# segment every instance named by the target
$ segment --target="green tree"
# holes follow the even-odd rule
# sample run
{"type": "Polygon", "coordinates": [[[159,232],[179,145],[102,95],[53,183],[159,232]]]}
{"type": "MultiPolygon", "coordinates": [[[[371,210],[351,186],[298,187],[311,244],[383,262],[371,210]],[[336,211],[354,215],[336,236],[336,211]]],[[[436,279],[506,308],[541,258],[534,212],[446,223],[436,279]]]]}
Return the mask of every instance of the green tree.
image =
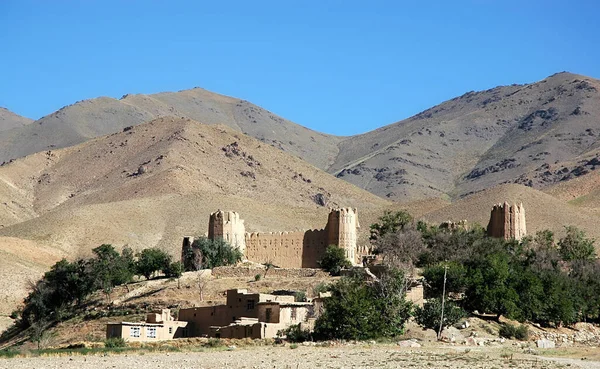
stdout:
{"type": "Polygon", "coordinates": [[[465,298],[467,305],[473,310],[477,310],[481,313],[492,313],[497,315],[498,320],[502,314],[511,317],[518,316],[519,312],[519,297],[512,283],[515,276],[511,267],[511,258],[507,252],[496,252],[484,256],[482,259],[473,261],[468,267],[469,272],[468,276],[469,280],[465,298]]]}
{"type": "Polygon", "coordinates": [[[349,277],[344,277],[329,287],[333,296],[324,300],[324,312],[317,320],[315,326],[315,336],[319,339],[351,339],[362,340],[397,336],[403,333],[404,324],[410,315],[412,305],[405,300],[405,285],[402,273],[394,272],[378,281],[366,281],[365,276],[359,273],[349,277]]]}
{"type": "Polygon", "coordinates": [[[167,268],[163,269],[163,272],[167,278],[180,278],[183,272],[183,265],[180,261],[177,261],[170,263],[167,268]]]}
{"type": "Polygon", "coordinates": [[[370,228],[371,233],[370,240],[376,240],[381,237],[388,233],[395,233],[399,231],[404,229],[405,226],[413,222],[413,217],[409,213],[405,211],[401,211],[393,212],[387,210],[383,213],[385,214],[379,218],[379,222],[371,225],[370,228]]]}
{"type": "Polygon", "coordinates": [[[586,260],[591,260],[596,258],[596,254],[594,246],[594,240],[586,237],[585,232],[573,226],[566,226],[566,236],[560,240],[558,244],[559,248],[559,252],[563,260],[567,261],[586,260]]]}
{"type": "Polygon", "coordinates": [[[93,280],[95,288],[100,289],[106,294],[107,298],[110,298],[110,295],[115,286],[130,283],[136,272],[132,249],[125,247],[120,255],[111,244],[104,244],[92,250],[95,255],[94,259],[90,260],[91,269],[90,276],[93,280]]]}
{"type": "MultiPolygon", "coordinates": [[[[415,319],[418,324],[426,328],[438,330],[440,326],[440,321],[442,309],[442,303],[440,298],[435,298],[426,302],[422,308],[418,306],[415,309],[415,319]]],[[[456,324],[458,321],[466,316],[465,310],[451,301],[444,302],[443,327],[447,327],[456,324]]]]}
{"type": "Polygon", "coordinates": [[[446,284],[445,288],[447,293],[463,293],[468,285],[467,270],[460,262],[452,261],[454,262],[441,263],[428,267],[423,270],[423,276],[427,284],[428,292],[431,296],[440,297],[442,294],[444,286],[444,277],[445,267],[447,267],[446,284]]]}
{"type": "Polygon", "coordinates": [[[154,273],[158,271],[163,270],[168,268],[171,262],[171,257],[164,251],[157,248],[149,248],[145,249],[139,254],[138,259],[136,264],[137,274],[142,275],[147,279],[150,279],[154,273]]]}
{"type": "Polygon", "coordinates": [[[318,262],[321,267],[328,272],[333,275],[338,275],[342,269],[351,267],[352,264],[350,262],[346,257],[345,250],[341,248],[336,245],[329,245],[326,250],[324,255],[318,262]]]}
{"type": "Polygon", "coordinates": [[[239,249],[230,245],[227,241],[219,238],[212,240],[205,237],[198,237],[193,243],[191,248],[185,256],[184,254],[184,262],[185,270],[189,271],[203,269],[211,269],[220,266],[235,264],[242,260],[243,256],[239,249]]]}

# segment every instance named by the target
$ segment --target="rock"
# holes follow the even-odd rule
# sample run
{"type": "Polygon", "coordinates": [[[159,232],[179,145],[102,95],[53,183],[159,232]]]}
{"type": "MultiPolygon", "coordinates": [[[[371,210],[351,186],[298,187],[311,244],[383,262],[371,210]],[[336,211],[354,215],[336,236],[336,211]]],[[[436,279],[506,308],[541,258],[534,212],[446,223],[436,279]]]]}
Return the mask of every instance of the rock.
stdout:
{"type": "Polygon", "coordinates": [[[554,348],[556,347],[555,342],[550,340],[544,339],[540,339],[536,341],[536,346],[539,348],[546,348],[544,349],[550,348],[554,348]]]}
{"type": "Polygon", "coordinates": [[[317,204],[321,206],[326,206],[329,200],[327,195],[326,195],[322,193],[317,193],[317,194],[313,196],[313,201],[317,204]]]}
{"type": "Polygon", "coordinates": [[[422,347],[421,346],[421,345],[413,339],[409,339],[411,340],[405,340],[397,342],[397,345],[401,347],[416,348],[422,347]]]}
{"type": "Polygon", "coordinates": [[[477,345],[477,341],[472,337],[467,337],[465,341],[465,345],[470,346],[475,346],[477,345]]]}

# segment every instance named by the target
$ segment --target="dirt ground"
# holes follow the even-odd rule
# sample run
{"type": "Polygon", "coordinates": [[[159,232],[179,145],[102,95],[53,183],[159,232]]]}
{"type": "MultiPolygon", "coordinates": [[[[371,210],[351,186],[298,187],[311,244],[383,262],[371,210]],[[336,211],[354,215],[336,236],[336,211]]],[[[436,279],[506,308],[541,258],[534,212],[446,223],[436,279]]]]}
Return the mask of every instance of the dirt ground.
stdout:
{"type": "Polygon", "coordinates": [[[0,368],[14,369],[29,368],[57,368],[64,369],[77,368],[211,368],[246,368],[250,369],[275,368],[281,369],[320,368],[487,368],[600,368],[600,362],[571,357],[554,358],[533,354],[525,354],[518,350],[509,350],[505,348],[471,348],[446,346],[415,348],[403,348],[396,345],[368,345],[323,347],[310,347],[300,346],[294,349],[287,347],[249,347],[224,350],[210,350],[199,352],[157,353],[85,356],[41,357],[0,359],[0,368]]]}

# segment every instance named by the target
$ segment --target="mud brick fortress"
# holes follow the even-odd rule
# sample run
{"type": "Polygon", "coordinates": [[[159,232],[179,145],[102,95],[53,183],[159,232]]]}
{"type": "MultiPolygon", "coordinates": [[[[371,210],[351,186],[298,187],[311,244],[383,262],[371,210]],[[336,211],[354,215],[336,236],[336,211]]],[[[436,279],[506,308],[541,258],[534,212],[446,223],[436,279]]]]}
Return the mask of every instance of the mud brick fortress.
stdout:
{"type": "MultiPolygon", "coordinates": [[[[353,265],[357,265],[357,230],[359,226],[357,210],[352,208],[338,208],[330,211],[326,225],[324,229],[284,232],[254,232],[250,233],[245,231],[244,221],[237,212],[220,210],[210,214],[208,234],[209,239],[221,238],[240,249],[247,260],[259,263],[265,263],[269,262],[281,268],[319,268],[318,262],[323,256],[328,245],[336,245],[345,250],[346,257],[353,265]]],[[[190,247],[193,242],[193,237],[184,237],[183,248],[190,247]]]]}
{"type": "Polygon", "coordinates": [[[490,220],[487,229],[487,236],[499,238],[521,240],[526,234],[526,230],[525,211],[522,203],[510,205],[507,201],[503,204],[497,204],[493,206],[490,216],[490,220]]]}

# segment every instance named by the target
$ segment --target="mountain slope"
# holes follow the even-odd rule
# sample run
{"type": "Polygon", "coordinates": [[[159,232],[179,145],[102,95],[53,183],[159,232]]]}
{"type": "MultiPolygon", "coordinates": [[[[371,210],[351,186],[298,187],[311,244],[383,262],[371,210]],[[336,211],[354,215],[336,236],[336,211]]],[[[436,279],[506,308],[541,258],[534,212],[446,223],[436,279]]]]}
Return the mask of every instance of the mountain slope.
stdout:
{"type": "Polygon", "coordinates": [[[504,184],[465,197],[446,206],[423,215],[423,219],[435,223],[451,220],[455,221],[465,219],[471,224],[478,223],[485,227],[488,223],[492,206],[497,203],[502,203],[506,201],[510,203],[524,203],[528,235],[538,231],[546,229],[552,230],[558,236],[564,235],[564,226],[574,225],[585,231],[587,235],[600,240],[600,229],[596,226],[600,220],[598,213],[590,209],[582,209],[544,193],[526,186],[515,184],[504,184]]]}
{"type": "Polygon", "coordinates": [[[0,107],[0,132],[14,128],[22,127],[29,124],[34,121],[25,117],[20,116],[12,112],[5,108],[0,107]]]}
{"type": "Polygon", "coordinates": [[[337,159],[328,170],[339,177],[380,196],[402,201],[431,197],[459,197],[503,183],[520,183],[539,188],[574,177],[592,169],[598,155],[600,126],[600,81],[568,73],[559,73],[539,82],[527,85],[504,86],[480,92],[470,92],[425,111],[409,119],[341,141],[337,159]]]}
{"type": "Polygon", "coordinates": [[[104,97],[81,101],[61,109],[29,125],[6,130],[0,134],[0,162],[38,152],[75,145],[96,137],[117,132],[126,127],[143,123],[159,117],[168,116],[186,117],[208,124],[223,124],[257,138],[262,141],[302,158],[316,166],[323,168],[329,165],[337,154],[337,143],[341,138],[316,132],[284,119],[264,109],[245,101],[213,93],[199,88],[172,93],[161,93],[153,95],[125,95],[120,100],[104,97]]]}
{"type": "Polygon", "coordinates": [[[8,313],[18,299],[24,297],[27,282],[22,273],[11,274],[15,270],[30,271],[33,278],[61,257],[75,258],[89,255],[91,249],[103,243],[110,243],[118,247],[128,245],[135,250],[158,246],[177,256],[180,252],[182,236],[201,235],[207,231],[209,213],[218,209],[239,211],[248,231],[283,231],[325,227],[329,206],[351,206],[374,215],[379,215],[389,202],[334,177],[290,154],[222,125],[205,125],[189,119],[165,117],[71,147],[34,154],[0,166],[0,218],[5,224],[0,229],[0,250],[6,257],[0,258],[0,270],[8,272],[0,286],[0,306],[3,301],[13,301],[0,310],[8,313]],[[32,267],[23,269],[24,263],[32,267]]]}

